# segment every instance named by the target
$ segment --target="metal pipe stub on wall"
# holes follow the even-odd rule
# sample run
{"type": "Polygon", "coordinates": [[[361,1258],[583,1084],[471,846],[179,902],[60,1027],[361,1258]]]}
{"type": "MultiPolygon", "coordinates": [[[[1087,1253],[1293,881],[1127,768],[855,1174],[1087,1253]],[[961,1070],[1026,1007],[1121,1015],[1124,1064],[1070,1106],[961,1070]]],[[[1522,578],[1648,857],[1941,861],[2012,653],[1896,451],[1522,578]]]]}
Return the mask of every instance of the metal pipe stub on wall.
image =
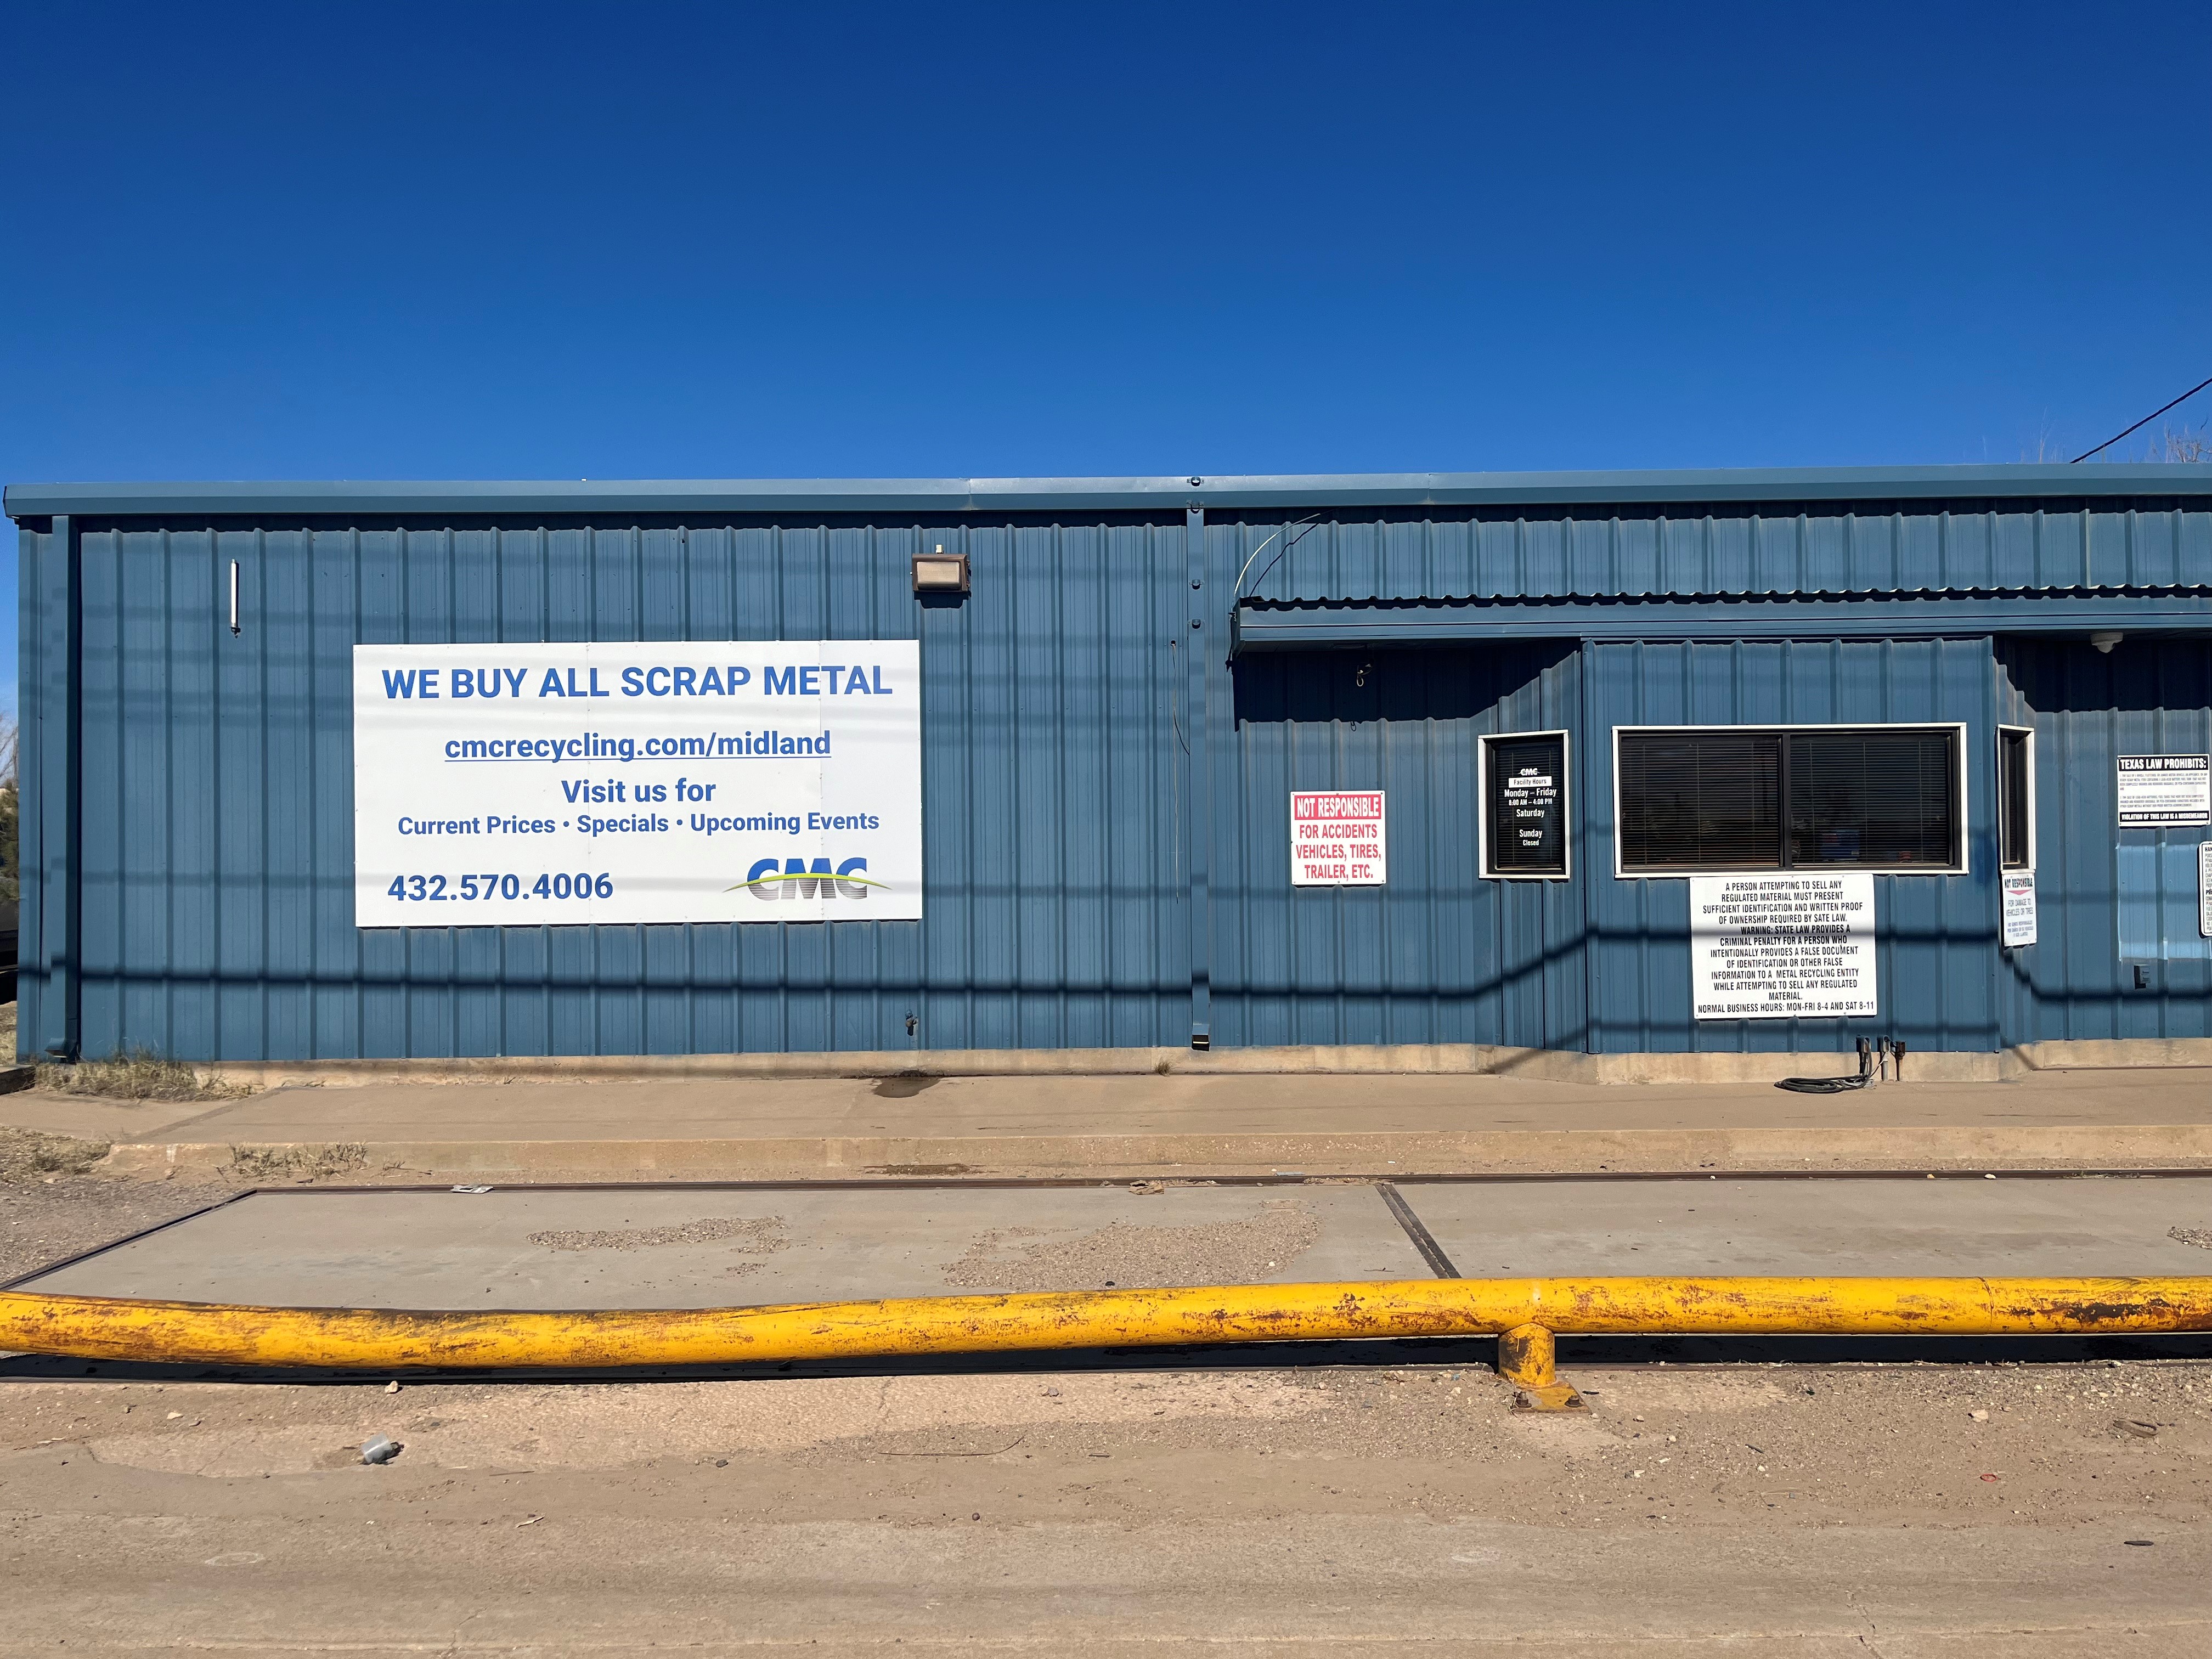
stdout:
{"type": "Polygon", "coordinates": [[[1577,1409],[1582,1401],[1553,1370],[1553,1334],[1967,1335],[2212,1332],[2212,1276],[2067,1278],[1624,1278],[1446,1279],[1114,1290],[915,1298],[729,1309],[536,1312],[289,1309],[0,1291],[0,1350],[112,1361],[386,1370],[620,1368],[1233,1343],[1499,1335],[1501,1370],[1528,1409],[1577,1409]]]}

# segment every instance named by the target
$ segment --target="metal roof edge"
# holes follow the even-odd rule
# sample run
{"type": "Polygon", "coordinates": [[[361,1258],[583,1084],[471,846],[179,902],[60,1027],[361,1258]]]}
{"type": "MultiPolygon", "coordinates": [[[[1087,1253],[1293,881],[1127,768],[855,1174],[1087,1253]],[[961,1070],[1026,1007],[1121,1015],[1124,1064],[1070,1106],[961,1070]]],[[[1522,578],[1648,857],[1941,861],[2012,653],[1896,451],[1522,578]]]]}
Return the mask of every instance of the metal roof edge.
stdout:
{"type": "Polygon", "coordinates": [[[696,514],[1175,510],[1194,501],[1214,509],[1326,507],[1660,505],[1814,501],[2212,496],[2212,464],[2147,464],[1485,473],[1259,475],[1206,477],[544,481],[145,482],[15,484],[4,489],[4,513],[12,519],[53,516],[505,514],[696,514]]]}
{"type": "Polygon", "coordinates": [[[1392,596],[1310,596],[1280,599],[1247,594],[1235,601],[1238,612],[1259,616],[1285,616],[1326,611],[1371,613],[1468,610],[1653,609],[1733,606],[1747,610],[1815,605],[1835,602],[1897,602],[1933,608],[1972,603],[2041,603],[2055,600],[2212,599],[2212,586],[2191,583],[2168,584],[2062,585],[2039,587],[1860,588],[1676,592],[1667,591],[1511,594],[1392,596]]]}

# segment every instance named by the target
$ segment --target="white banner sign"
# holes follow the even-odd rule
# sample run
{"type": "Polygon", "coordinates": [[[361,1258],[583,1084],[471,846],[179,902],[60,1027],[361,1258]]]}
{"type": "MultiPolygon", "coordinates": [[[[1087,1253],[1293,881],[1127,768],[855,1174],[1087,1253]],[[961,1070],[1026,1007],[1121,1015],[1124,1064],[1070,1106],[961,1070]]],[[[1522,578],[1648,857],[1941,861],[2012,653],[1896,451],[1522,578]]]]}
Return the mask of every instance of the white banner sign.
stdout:
{"type": "Polygon", "coordinates": [[[914,641],[356,646],[354,655],[356,921],[361,927],[915,920],[922,915],[919,645],[914,641]]]}
{"type": "Polygon", "coordinates": [[[2212,755],[2118,756],[2115,799],[2119,827],[2147,828],[2201,825],[2212,822],[2212,755]]]}
{"type": "Polygon", "coordinates": [[[1878,1012],[1874,926],[1873,876],[1856,872],[1826,874],[1776,872],[1747,876],[1693,877],[1690,880],[1696,1018],[1704,1019],[1871,1016],[1878,1012]]]}
{"type": "Polygon", "coordinates": [[[1294,885],[1338,885],[1383,884],[1387,879],[1384,794],[1379,792],[1293,793],[1291,796],[1291,878],[1294,885]]]}
{"type": "Polygon", "coordinates": [[[2035,883],[2033,872],[2011,871],[2004,872],[2002,878],[2002,942],[2007,948],[2036,944],[2037,940],[2037,915],[2035,883]]]}
{"type": "Polygon", "coordinates": [[[2197,860],[2200,916],[2200,936],[2212,939],[2212,840],[2199,843],[2197,860]]]}

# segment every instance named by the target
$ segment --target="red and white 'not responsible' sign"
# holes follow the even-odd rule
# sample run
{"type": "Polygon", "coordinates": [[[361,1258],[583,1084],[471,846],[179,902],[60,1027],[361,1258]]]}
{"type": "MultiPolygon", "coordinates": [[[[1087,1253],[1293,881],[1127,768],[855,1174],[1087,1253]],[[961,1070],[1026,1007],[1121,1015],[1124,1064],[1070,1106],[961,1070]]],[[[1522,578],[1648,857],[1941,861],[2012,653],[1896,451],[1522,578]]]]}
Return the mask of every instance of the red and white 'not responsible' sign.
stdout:
{"type": "Polygon", "coordinates": [[[1383,884],[1386,878],[1384,793],[1381,792],[1291,793],[1291,872],[1293,885],[1383,884]]]}

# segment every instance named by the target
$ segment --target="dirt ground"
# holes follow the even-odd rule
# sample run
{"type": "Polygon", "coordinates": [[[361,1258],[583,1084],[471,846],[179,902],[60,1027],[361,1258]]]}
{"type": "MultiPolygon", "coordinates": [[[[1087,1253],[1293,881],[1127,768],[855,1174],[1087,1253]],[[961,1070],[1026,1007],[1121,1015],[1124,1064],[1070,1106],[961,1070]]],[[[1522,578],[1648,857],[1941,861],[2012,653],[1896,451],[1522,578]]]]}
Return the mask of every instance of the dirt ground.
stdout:
{"type": "Polygon", "coordinates": [[[1518,1416],[1471,1343],[1466,1363],[1371,1368],[1260,1366],[767,1377],[645,1383],[258,1383],[39,1378],[0,1382],[0,1565],[10,1587],[0,1650],[125,1651],[178,1643],[273,1650],[636,1651],[653,1644],[839,1652],[976,1644],[1036,1653],[1190,1646],[1267,1653],[1417,1646],[1424,1652],[1611,1653],[1656,1637],[1679,1649],[1778,1653],[2202,1655],[2212,1647],[2212,1371],[2198,1363],[1583,1370],[1588,1419],[1518,1416]],[[356,1447],[382,1432],[405,1446],[390,1467],[362,1467],[356,1447]]]}
{"type": "MultiPolygon", "coordinates": [[[[185,1646],[257,1652],[627,1654],[678,1644],[711,1653],[975,1651],[1622,1655],[1655,1650],[1796,1656],[2199,1656],[2212,1651],[2212,1361],[2184,1358],[2012,1359],[1995,1344],[1949,1364],[1668,1363],[1562,1355],[1594,1408],[1581,1419],[1515,1413],[1483,1341],[1313,1350],[998,1359],[660,1381],[215,1380],[39,1358],[0,1359],[0,1652],[132,1653],[185,1646]],[[404,1447],[388,1467],[362,1466],[359,1446],[382,1433],[404,1447]]],[[[221,1199],[230,1188],[35,1177],[0,1186],[5,1274],[221,1199]]],[[[986,1284],[1013,1261],[1078,1282],[1304,1244],[1309,1224],[1295,1204],[1271,1204],[1246,1237],[1119,1225],[1064,1247],[995,1237],[964,1259],[958,1276],[986,1284]]],[[[657,1234],[551,1239],[546,1248],[647,1249],[657,1234]]]]}

